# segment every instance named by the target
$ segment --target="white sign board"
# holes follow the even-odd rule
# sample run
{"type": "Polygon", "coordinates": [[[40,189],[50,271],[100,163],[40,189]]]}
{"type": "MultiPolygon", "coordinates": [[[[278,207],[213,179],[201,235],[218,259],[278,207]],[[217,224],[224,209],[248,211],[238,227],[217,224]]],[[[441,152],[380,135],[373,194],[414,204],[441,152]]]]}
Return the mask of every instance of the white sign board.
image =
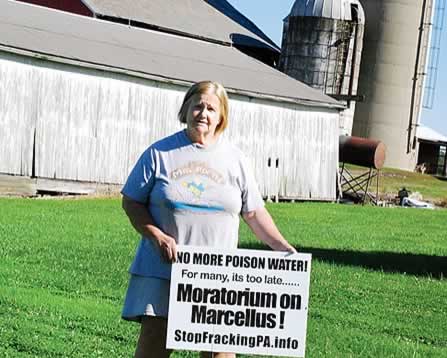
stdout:
{"type": "Polygon", "coordinates": [[[169,308],[167,344],[167,348],[203,351],[244,353],[275,356],[304,357],[307,321],[311,259],[311,254],[295,254],[255,250],[226,250],[217,248],[180,246],[178,261],[172,267],[169,308]]]}

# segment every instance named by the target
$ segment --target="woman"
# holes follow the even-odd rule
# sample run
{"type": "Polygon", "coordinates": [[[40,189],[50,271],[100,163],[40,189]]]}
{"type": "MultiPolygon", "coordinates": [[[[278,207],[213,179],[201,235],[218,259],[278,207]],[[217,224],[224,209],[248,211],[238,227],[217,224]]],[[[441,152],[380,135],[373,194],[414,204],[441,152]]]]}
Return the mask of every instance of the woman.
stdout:
{"type": "MultiPolygon", "coordinates": [[[[228,98],[224,87],[217,82],[205,81],[194,84],[186,94],[179,112],[179,121],[186,124],[186,128],[151,145],[140,157],[123,188],[123,207],[133,227],[143,236],[130,270],[131,275],[122,318],[141,322],[141,330],[135,357],[169,357],[170,352],[165,350],[170,271],[170,264],[176,260],[176,244],[230,248],[237,248],[240,214],[257,237],[275,250],[296,252],[294,248],[282,237],[265,208],[252,173],[242,153],[220,136],[228,124],[228,98]]],[[[203,353],[202,357],[230,358],[236,355],[228,353],[203,353]]]]}

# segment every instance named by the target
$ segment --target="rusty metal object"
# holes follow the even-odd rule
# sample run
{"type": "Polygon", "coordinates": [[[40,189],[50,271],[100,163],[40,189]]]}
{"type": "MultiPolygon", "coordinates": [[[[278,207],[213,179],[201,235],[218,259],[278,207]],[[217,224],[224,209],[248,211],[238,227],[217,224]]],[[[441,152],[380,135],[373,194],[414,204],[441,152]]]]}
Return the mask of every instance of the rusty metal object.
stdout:
{"type": "Polygon", "coordinates": [[[353,164],[365,167],[380,169],[383,167],[385,159],[386,147],[383,142],[360,137],[348,136],[339,136],[339,158],[340,162],[353,164]]]}

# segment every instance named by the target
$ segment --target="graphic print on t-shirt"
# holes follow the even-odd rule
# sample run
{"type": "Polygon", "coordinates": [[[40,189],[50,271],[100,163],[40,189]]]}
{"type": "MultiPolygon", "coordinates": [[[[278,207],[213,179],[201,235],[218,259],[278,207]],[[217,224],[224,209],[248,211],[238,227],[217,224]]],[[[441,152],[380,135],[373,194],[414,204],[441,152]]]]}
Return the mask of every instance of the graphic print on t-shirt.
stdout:
{"type": "Polygon", "coordinates": [[[207,213],[226,212],[225,208],[223,204],[222,190],[226,183],[223,175],[214,169],[210,168],[206,163],[200,162],[192,161],[183,166],[175,169],[169,175],[170,180],[169,187],[170,204],[173,209],[192,211],[198,213],[207,213]]]}
{"type": "Polygon", "coordinates": [[[186,187],[192,194],[198,198],[200,198],[202,194],[205,190],[204,184],[200,182],[198,183],[193,180],[194,181],[186,182],[182,182],[182,185],[186,187]]]}

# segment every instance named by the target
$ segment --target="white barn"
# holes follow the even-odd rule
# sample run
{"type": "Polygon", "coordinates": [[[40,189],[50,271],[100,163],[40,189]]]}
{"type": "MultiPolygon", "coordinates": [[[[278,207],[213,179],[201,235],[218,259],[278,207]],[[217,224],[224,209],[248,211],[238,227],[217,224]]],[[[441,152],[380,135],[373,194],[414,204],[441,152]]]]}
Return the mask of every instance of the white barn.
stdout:
{"type": "Polygon", "coordinates": [[[80,183],[122,184],[139,154],[152,142],[182,127],[175,117],[183,96],[190,84],[199,80],[210,79],[222,82],[230,94],[230,125],[225,135],[243,150],[252,161],[263,196],[307,200],[334,200],[338,165],[338,136],[340,103],[229,46],[147,29],[142,29],[26,4],[1,0],[0,8],[0,174],[29,177],[37,183],[36,190],[45,190],[50,180],[62,187],[80,183]]]}

